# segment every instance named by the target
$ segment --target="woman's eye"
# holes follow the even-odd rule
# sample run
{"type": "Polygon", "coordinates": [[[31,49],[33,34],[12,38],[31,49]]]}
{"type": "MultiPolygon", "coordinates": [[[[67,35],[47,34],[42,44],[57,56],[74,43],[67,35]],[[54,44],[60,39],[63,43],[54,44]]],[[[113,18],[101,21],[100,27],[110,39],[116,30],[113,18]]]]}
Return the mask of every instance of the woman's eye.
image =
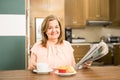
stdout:
{"type": "Polygon", "coordinates": [[[59,26],[55,26],[55,28],[59,28],[59,26]]]}
{"type": "Polygon", "coordinates": [[[48,29],[52,29],[52,27],[48,27],[48,29]]]}
{"type": "Polygon", "coordinates": [[[48,29],[58,29],[60,27],[58,26],[52,27],[50,26],[49,25],[48,29]]]}

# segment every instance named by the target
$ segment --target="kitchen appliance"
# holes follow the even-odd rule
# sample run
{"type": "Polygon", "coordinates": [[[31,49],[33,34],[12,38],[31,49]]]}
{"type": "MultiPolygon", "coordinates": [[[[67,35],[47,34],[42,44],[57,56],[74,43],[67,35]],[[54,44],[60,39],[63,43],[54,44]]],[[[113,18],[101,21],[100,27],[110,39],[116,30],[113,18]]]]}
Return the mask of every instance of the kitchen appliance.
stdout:
{"type": "Polygon", "coordinates": [[[120,37],[118,36],[112,36],[108,37],[107,41],[111,43],[116,43],[120,42],[120,37]]]}
{"type": "Polygon", "coordinates": [[[65,30],[65,40],[70,41],[68,42],[72,43],[72,29],[70,27],[66,27],[65,30]]]}
{"type": "Polygon", "coordinates": [[[83,38],[77,37],[79,38],[72,38],[72,43],[77,43],[86,42],[86,40],[87,39],[83,38]]]}
{"type": "Polygon", "coordinates": [[[95,20],[97,21],[92,21],[88,20],[87,23],[88,26],[108,26],[112,24],[112,22],[110,21],[99,21],[95,20]]]}

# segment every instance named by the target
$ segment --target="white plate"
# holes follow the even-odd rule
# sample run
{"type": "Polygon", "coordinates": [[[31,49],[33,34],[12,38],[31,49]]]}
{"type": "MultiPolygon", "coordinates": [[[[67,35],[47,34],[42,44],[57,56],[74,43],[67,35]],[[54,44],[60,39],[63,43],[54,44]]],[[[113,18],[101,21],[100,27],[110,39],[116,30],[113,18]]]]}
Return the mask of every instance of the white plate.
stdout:
{"type": "Polygon", "coordinates": [[[56,74],[60,76],[69,76],[74,75],[78,72],[74,71],[73,73],[60,73],[57,71],[59,70],[55,71],[55,75],[56,74]]]}
{"type": "Polygon", "coordinates": [[[39,71],[35,69],[35,70],[32,71],[39,74],[47,74],[52,71],[54,70],[50,69],[47,71],[39,71]]]}

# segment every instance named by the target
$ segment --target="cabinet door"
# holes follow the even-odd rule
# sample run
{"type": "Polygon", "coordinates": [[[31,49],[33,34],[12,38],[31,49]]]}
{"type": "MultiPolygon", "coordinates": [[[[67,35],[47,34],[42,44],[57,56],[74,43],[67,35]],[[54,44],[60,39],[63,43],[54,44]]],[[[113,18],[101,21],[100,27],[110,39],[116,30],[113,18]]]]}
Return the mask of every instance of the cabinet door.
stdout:
{"type": "Polygon", "coordinates": [[[64,0],[37,0],[33,1],[35,0],[30,0],[31,2],[30,1],[31,5],[30,7],[31,9],[31,16],[40,17],[46,17],[48,15],[53,14],[57,16],[64,16],[64,0]]]}
{"type": "Polygon", "coordinates": [[[74,55],[76,63],[80,61],[88,51],[90,49],[90,45],[72,45],[72,46],[74,50],[74,55]]]}
{"type": "Polygon", "coordinates": [[[120,45],[114,45],[114,65],[120,65],[120,45]]]}
{"type": "Polygon", "coordinates": [[[87,19],[88,20],[109,20],[109,0],[87,0],[86,3],[87,8],[86,6],[87,13],[86,17],[87,19]]]}
{"type": "Polygon", "coordinates": [[[111,20],[113,25],[116,26],[120,26],[120,0],[110,0],[110,20],[111,20]]]}
{"type": "Polygon", "coordinates": [[[59,17],[64,17],[64,0],[49,0],[49,5],[48,3],[49,7],[48,9],[49,13],[49,14],[53,14],[59,17]]]}
{"type": "Polygon", "coordinates": [[[63,25],[65,24],[64,21],[65,23],[64,18],[64,0],[49,0],[49,5],[48,3],[49,7],[48,10],[49,14],[52,14],[57,16],[61,21],[63,25]]]}
{"type": "Polygon", "coordinates": [[[108,54],[97,60],[95,61],[99,62],[103,62],[104,65],[113,65],[113,49],[111,48],[109,48],[109,50],[108,54]]]}
{"type": "Polygon", "coordinates": [[[65,0],[65,23],[66,27],[79,28],[84,27],[85,23],[85,0],[65,0]]]}
{"type": "Polygon", "coordinates": [[[49,12],[48,13],[49,5],[48,6],[49,2],[48,0],[37,0],[33,1],[35,0],[30,0],[30,10],[31,18],[38,17],[45,17],[49,12]]]}

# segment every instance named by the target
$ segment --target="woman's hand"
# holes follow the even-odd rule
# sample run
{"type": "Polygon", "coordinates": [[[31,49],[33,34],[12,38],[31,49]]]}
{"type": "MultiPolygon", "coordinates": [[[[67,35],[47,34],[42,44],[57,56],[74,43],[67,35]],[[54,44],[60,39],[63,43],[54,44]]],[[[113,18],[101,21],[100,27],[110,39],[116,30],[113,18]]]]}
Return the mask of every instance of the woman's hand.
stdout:
{"type": "Polygon", "coordinates": [[[36,69],[36,66],[32,64],[28,66],[28,70],[32,70],[36,69]]]}
{"type": "Polygon", "coordinates": [[[93,61],[89,61],[85,62],[82,66],[82,68],[84,68],[85,69],[90,67],[91,66],[93,61]]]}
{"type": "Polygon", "coordinates": [[[34,53],[31,53],[30,62],[28,66],[28,70],[32,70],[36,69],[36,61],[37,57],[36,56],[34,53]]]}

